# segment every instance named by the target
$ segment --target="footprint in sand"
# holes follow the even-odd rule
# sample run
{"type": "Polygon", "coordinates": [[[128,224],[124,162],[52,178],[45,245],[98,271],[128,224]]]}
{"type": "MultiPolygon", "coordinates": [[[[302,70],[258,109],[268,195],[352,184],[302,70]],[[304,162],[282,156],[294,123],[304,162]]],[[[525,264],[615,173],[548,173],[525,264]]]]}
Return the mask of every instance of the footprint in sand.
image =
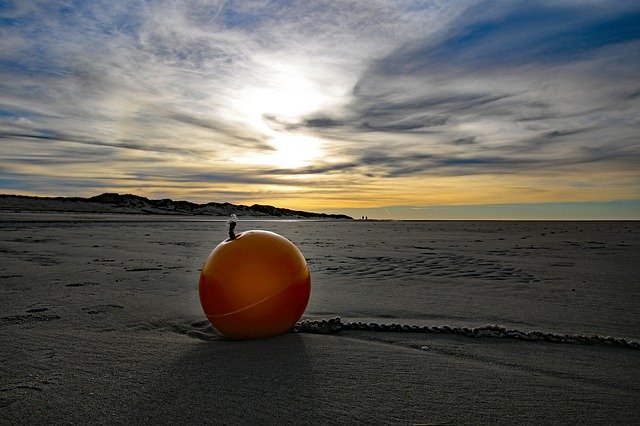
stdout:
{"type": "Polygon", "coordinates": [[[19,325],[32,323],[39,322],[46,322],[59,319],[61,318],[57,315],[50,314],[38,315],[26,314],[28,315],[18,315],[2,317],[0,320],[0,324],[5,325],[19,325]]]}
{"type": "Polygon", "coordinates": [[[70,283],[65,285],[65,287],[80,287],[87,286],[98,285],[98,283],[94,282],[86,281],[84,282],[70,283]]]}
{"type": "Polygon", "coordinates": [[[148,330],[170,331],[178,334],[185,335],[191,338],[208,341],[208,340],[219,339],[223,338],[217,333],[208,320],[202,320],[189,323],[173,322],[169,322],[165,321],[153,323],[150,324],[148,330]]]}
{"type": "Polygon", "coordinates": [[[47,311],[48,309],[47,307],[43,307],[41,308],[34,308],[26,310],[25,312],[30,313],[34,313],[47,311]]]}
{"type": "Polygon", "coordinates": [[[110,304],[106,304],[102,305],[98,305],[89,307],[82,308],[87,314],[94,315],[113,312],[118,311],[124,309],[124,307],[120,305],[110,304]]]}

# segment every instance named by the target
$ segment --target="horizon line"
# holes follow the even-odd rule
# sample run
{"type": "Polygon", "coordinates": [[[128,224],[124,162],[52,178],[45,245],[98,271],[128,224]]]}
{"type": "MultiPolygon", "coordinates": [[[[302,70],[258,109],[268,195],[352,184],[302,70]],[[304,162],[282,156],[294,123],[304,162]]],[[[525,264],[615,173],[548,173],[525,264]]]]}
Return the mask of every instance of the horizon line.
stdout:
{"type": "MultiPolygon", "coordinates": [[[[540,221],[640,221],[640,199],[616,199],[612,200],[541,202],[533,203],[508,203],[417,205],[395,205],[368,207],[339,207],[329,206],[321,209],[324,214],[343,214],[351,216],[357,220],[366,216],[369,220],[440,221],[463,221],[467,220],[488,221],[507,221],[511,220],[540,221]]],[[[204,204],[213,203],[251,206],[251,204],[231,203],[224,201],[214,201],[200,202],[168,197],[158,198],[130,193],[106,192],[90,196],[58,195],[1,194],[0,196],[30,197],[37,198],[79,198],[86,199],[105,194],[129,195],[154,200],[186,201],[195,204],[204,204]]],[[[285,209],[318,213],[317,209],[310,209],[303,206],[293,209],[288,207],[285,209]]],[[[275,204],[269,206],[278,208],[275,204]]],[[[266,205],[254,203],[253,205],[266,205]]]]}

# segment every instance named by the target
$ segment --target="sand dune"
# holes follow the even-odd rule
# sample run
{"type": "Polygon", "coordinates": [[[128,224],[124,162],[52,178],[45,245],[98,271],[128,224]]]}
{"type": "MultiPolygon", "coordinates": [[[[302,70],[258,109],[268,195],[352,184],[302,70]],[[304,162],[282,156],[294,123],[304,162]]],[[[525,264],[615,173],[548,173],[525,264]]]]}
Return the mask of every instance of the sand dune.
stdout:
{"type": "Polygon", "coordinates": [[[78,213],[122,216],[126,214],[135,215],[209,216],[228,217],[233,213],[244,217],[270,218],[313,218],[336,219],[352,219],[349,216],[309,212],[255,204],[250,206],[211,202],[203,204],[165,199],[155,200],[132,194],[105,193],[88,198],[76,197],[41,197],[18,195],[0,194],[0,212],[39,213],[78,213]]]}

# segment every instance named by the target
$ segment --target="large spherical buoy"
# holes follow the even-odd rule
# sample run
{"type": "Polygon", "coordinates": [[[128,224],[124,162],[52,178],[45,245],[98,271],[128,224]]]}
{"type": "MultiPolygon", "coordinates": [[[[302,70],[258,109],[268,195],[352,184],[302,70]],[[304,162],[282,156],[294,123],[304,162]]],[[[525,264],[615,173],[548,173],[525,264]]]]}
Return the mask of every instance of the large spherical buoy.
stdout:
{"type": "Polygon", "coordinates": [[[230,239],[223,241],[208,256],[201,271],[199,283],[199,296],[204,311],[212,325],[225,336],[235,339],[250,339],[273,336],[286,332],[292,328],[302,315],[308,303],[310,292],[310,275],[306,259],[293,243],[276,233],[258,230],[247,231],[235,236],[230,227],[230,239]]]}

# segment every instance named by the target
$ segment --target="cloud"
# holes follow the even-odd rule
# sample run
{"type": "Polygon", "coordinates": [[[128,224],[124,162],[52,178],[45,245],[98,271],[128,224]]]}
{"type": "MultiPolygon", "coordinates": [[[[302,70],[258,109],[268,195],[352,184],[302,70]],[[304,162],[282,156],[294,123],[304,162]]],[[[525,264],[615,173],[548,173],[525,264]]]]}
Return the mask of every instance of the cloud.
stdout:
{"type": "MultiPolygon", "coordinates": [[[[468,9],[436,35],[406,43],[391,53],[376,60],[362,74],[354,88],[351,102],[343,116],[321,111],[301,122],[301,126],[321,135],[332,136],[374,130],[384,133],[401,133],[391,145],[408,149],[407,156],[387,156],[387,167],[401,173],[493,173],[525,171],[531,167],[542,167],[552,174],[557,167],[615,160],[637,165],[640,155],[637,143],[625,135],[630,131],[637,131],[638,121],[632,114],[638,111],[636,77],[640,70],[640,37],[640,13],[638,8],[622,3],[589,6],[571,2],[483,2],[468,9]],[[427,162],[420,167],[410,151],[419,151],[427,158],[447,158],[443,161],[427,162]],[[418,128],[431,135],[419,140],[408,138],[418,128]],[[624,155],[604,155],[609,148],[624,155]],[[527,158],[513,157],[517,152],[527,153],[527,158]],[[399,161],[410,165],[395,169],[399,161]]],[[[390,140],[390,136],[382,134],[378,140],[390,140]]],[[[368,162],[363,153],[356,161],[368,162]]]]}
{"type": "Polygon", "coordinates": [[[453,142],[454,145],[472,145],[478,143],[477,138],[474,136],[466,136],[468,137],[464,137],[456,139],[453,142]]]}
{"type": "Polygon", "coordinates": [[[640,12],[637,7],[619,2],[584,5],[579,3],[534,1],[528,2],[517,1],[508,3],[482,2],[468,9],[440,37],[435,43],[431,40],[407,45],[378,65],[380,72],[396,75],[400,73],[411,74],[436,67],[449,69],[479,67],[484,70],[518,66],[543,65],[573,62],[608,46],[636,41],[640,38],[640,12]]]}
{"type": "Polygon", "coordinates": [[[226,137],[232,140],[237,145],[239,144],[244,147],[256,150],[264,150],[271,151],[275,149],[266,142],[266,136],[250,132],[238,125],[234,125],[230,123],[223,123],[211,118],[201,118],[182,113],[171,113],[166,116],[172,120],[210,130],[215,133],[226,137]]]}
{"type": "MultiPolygon", "coordinates": [[[[45,184],[48,179],[69,183],[66,188],[86,188],[95,174],[88,163],[110,164],[119,173],[121,185],[206,197],[209,192],[271,203],[263,197],[309,192],[321,198],[320,190],[342,192],[333,199],[345,200],[367,185],[371,200],[383,180],[422,179],[427,186],[433,177],[517,176],[534,180],[544,173],[570,185],[587,166],[604,180],[624,172],[617,182],[637,180],[640,74],[640,8],[630,2],[589,3],[568,1],[470,2],[321,0],[316,2],[169,0],[103,1],[62,3],[26,0],[7,4],[0,12],[0,154],[7,166],[0,178],[45,184]],[[297,159],[286,154],[295,148],[297,159]]],[[[397,196],[403,201],[412,194],[409,190],[397,196]]]]}

